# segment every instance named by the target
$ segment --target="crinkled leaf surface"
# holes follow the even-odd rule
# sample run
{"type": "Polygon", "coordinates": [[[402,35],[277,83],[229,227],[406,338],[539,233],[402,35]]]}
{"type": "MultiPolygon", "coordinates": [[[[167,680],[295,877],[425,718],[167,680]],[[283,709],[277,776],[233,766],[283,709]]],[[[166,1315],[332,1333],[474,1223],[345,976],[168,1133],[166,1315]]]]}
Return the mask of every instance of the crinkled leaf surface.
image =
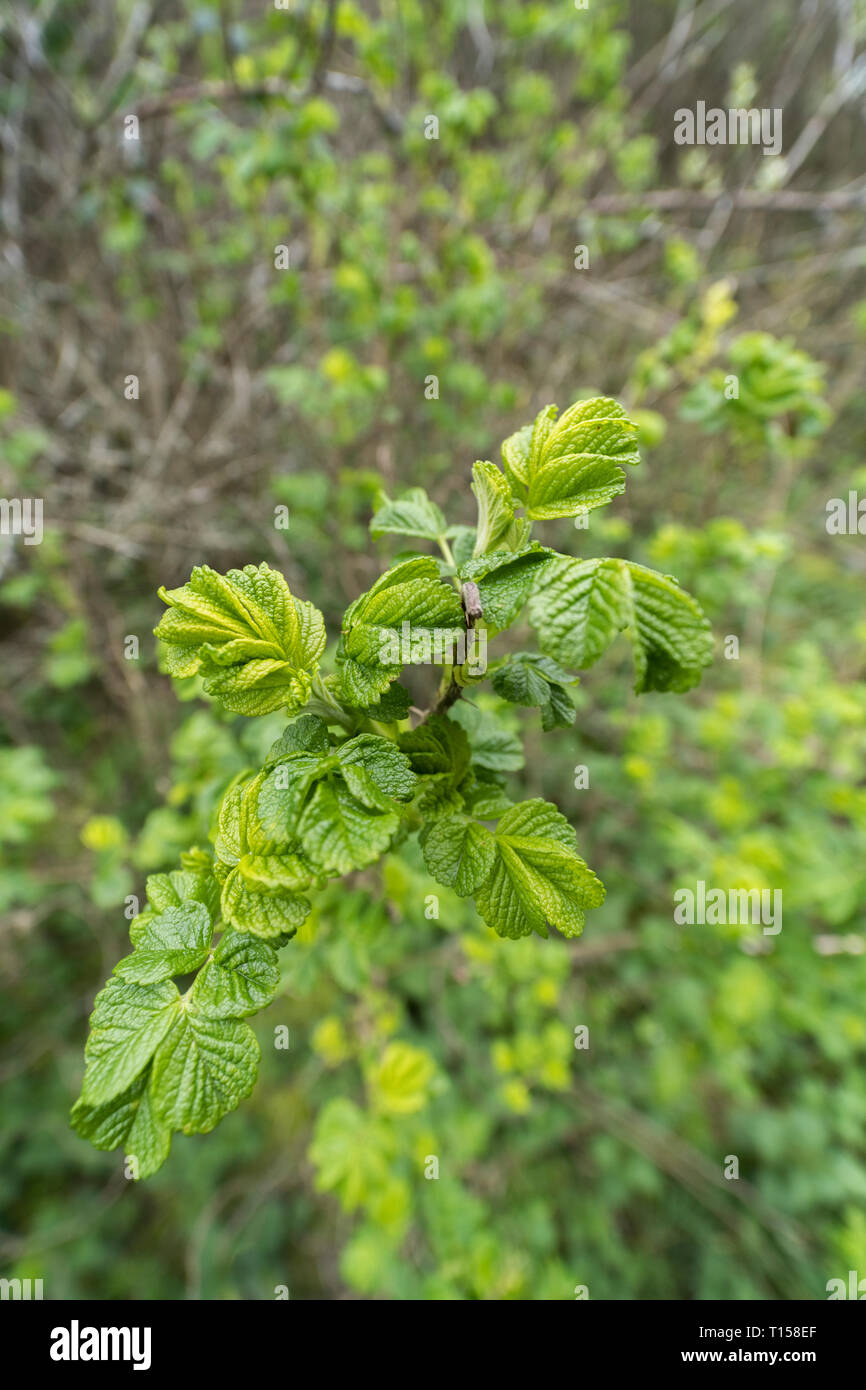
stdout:
{"type": "Polygon", "coordinates": [[[182,1011],[157,1051],[153,1061],[152,1098],[157,1113],[167,1124],[188,1134],[208,1132],[253,1089],[261,1053],[250,1026],[236,1019],[212,1019],[197,1013],[191,1007],[182,1011]]]}
{"type": "Polygon", "coordinates": [[[540,412],[533,427],[525,468],[527,517],[538,520],[574,515],[605,504],[625,489],[625,475],[622,465],[635,465],[640,462],[637,444],[637,426],[627,416],[622,406],[610,398],[600,397],[574,404],[556,420],[556,406],[549,406],[540,412]]]}
{"type": "Polygon", "coordinates": [[[320,782],[302,814],[298,827],[298,834],[304,851],[313,863],[329,874],[343,874],[375,862],[387,848],[399,825],[399,815],[393,811],[376,812],[362,805],[343,782],[335,781],[320,782]]]}
{"type": "Polygon", "coordinates": [[[250,715],[267,713],[283,708],[294,710],[306,703],[326,638],[322,616],[312,604],[294,599],[283,576],[263,563],[222,575],[206,566],[195,567],[187,584],[175,590],[160,589],[160,596],[169,607],[154,633],[170,651],[170,668],[174,674],[202,674],[206,691],[220,700],[232,712],[250,715]]]}
{"type": "Polygon", "coordinates": [[[531,598],[528,617],[537,631],[541,650],[565,665],[582,670],[598,659],[621,630],[626,630],[633,644],[637,691],[658,690],[686,691],[699,681],[702,669],[712,660],[712,636],[708,622],[696,601],[669,577],[621,559],[578,560],[558,556],[544,576],[544,583],[531,598]]]}
{"type": "Polygon", "coordinates": [[[573,722],[575,715],[574,706],[565,688],[565,683],[572,681],[572,677],[550,658],[534,653],[514,653],[493,675],[492,684],[498,695],[512,703],[522,706],[538,706],[542,714],[542,726],[546,731],[559,726],[566,727],[573,722]]]}
{"type": "Polygon", "coordinates": [[[464,816],[446,816],[432,822],[423,835],[422,844],[424,859],[428,869],[436,881],[455,890],[461,896],[467,896],[473,893],[491,872],[496,854],[494,837],[485,826],[464,816]]]}
{"type": "Polygon", "coordinates": [[[124,1091],[147,1064],[155,1050],[172,1026],[180,1011],[180,995],[171,980],[149,985],[135,984],[114,975],[96,997],[85,1051],[86,1067],[82,1089],[82,1099],[88,1106],[98,1106],[124,1091]]]}
{"type": "Polygon", "coordinates": [[[114,973],[128,980],[144,985],[194,971],[203,961],[207,954],[212,930],[210,913],[202,902],[188,901],[184,906],[172,907],[150,917],[147,922],[136,930],[134,953],[118,962],[114,973]]]}
{"type": "Polygon", "coordinates": [[[463,631],[464,621],[460,600],[453,586],[441,580],[436,561],[431,557],[416,557],[398,563],[378,579],[371,589],[354,601],[344,615],[341,647],[338,654],[343,695],[351,703],[366,707],[375,701],[400,674],[403,665],[381,659],[394,635],[402,636],[404,622],[409,630],[437,628],[463,631]]]}
{"type": "Polygon", "coordinates": [[[276,953],[268,942],[248,934],[228,931],[221,938],[211,957],[199,972],[191,989],[191,1003],[199,1015],[210,1018],[241,1017],[251,1014],[264,1007],[275,997],[279,979],[276,953]]]}
{"type": "Polygon", "coordinates": [[[293,934],[309,914],[311,904],[301,892],[260,890],[245,881],[237,868],[229,873],[223,886],[222,907],[225,922],[239,932],[248,932],[263,938],[276,938],[286,933],[293,934]]]}
{"type": "Polygon", "coordinates": [[[125,1090],[100,1106],[91,1107],[78,1100],[71,1110],[70,1119],[73,1128],[99,1150],[114,1150],[124,1143],[126,1154],[136,1160],[135,1177],[145,1178],[155,1173],[168,1156],[171,1140],[171,1129],[154,1112],[149,1091],[150,1067],[125,1090]]]}
{"type": "Polygon", "coordinates": [[[573,829],[554,806],[538,798],[513,807],[500,819],[495,832],[495,864],[488,879],[475,894],[475,901],[483,920],[501,936],[517,939],[533,932],[547,937],[549,923],[569,938],[578,935],[584,926],[586,909],[600,905],[605,895],[602,884],[577,854],[573,829]]]}
{"type": "Polygon", "coordinates": [[[460,569],[461,580],[471,580],[477,584],[482,604],[484,623],[501,630],[510,626],[528,599],[555,552],[533,542],[519,552],[497,551],[471,560],[460,569]]]}
{"type": "Polygon", "coordinates": [[[477,539],[474,548],[474,556],[479,557],[498,550],[516,551],[523,548],[528,531],[528,522],[515,518],[515,501],[507,478],[492,462],[478,460],[473,466],[472,490],[475,495],[478,509],[477,539]]]}

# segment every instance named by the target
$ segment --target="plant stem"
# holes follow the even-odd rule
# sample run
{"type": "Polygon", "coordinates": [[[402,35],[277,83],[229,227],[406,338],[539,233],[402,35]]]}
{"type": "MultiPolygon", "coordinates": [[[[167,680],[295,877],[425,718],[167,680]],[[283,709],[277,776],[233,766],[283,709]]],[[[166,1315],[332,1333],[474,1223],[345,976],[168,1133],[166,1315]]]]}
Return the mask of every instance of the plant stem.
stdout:
{"type": "Polygon", "coordinates": [[[329,723],[337,723],[350,732],[354,731],[355,721],[352,715],[339,704],[318,674],[313,677],[312,688],[314,699],[308,703],[308,710],[312,704],[320,708],[310,711],[318,714],[329,723]]]}

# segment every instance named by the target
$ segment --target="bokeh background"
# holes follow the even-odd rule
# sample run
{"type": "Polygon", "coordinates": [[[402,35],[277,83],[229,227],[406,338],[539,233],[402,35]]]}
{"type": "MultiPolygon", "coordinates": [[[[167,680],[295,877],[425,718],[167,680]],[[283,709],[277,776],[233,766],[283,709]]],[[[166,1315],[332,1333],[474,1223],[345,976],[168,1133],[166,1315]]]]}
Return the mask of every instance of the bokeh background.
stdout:
{"type": "Polygon", "coordinates": [[[45,1297],[271,1299],[280,1285],[294,1298],[571,1299],[582,1284],[593,1299],[824,1298],[827,1280],[866,1270],[866,670],[866,537],[827,534],[826,501],[866,487],[863,435],[866,11],[860,0],[591,0],[584,11],[568,0],[290,0],[285,9],[251,0],[11,0],[0,21],[0,354],[0,493],[45,499],[43,544],[0,535],[0,960],[3,974],[0,1274],[44,1279],[45,1297]],[[255,1022],[265,1059],[255,1095],[208,1137],[177,1139],[165,1169],[139,1186],[67,1127],[93,995],[128,943],[124,901],[207,833],[214,800],[235,771],[262,756],[281,719],[234,719],[156,669],[157,586],[182,584],[193,564],[271,563],[323,610],[333,635],[345,605],[379,573],[396,547],[366,531],[378,489],[423,485],[456,523],[473,520],[468,469],[545,404],[595,391],[618,396],[640,421],[644,459],[623,496],[582,530],[552,522],[543,538],[571,553],[624,555],[674,574],[703,601],[717,635],[717,662],[688,696],[633,696],[625,644],[582,678],[576,726],[541,737],[536,714],[512,711],[514,790],[558,802],[609,894],[580,941],[499,941],[407,851],[326,894],[283,960],[280,996],[255,1022]],[[784,152],[674,144],[674,111],[697,103],[782,108],[784,152]],[[783,889],[784,930],[675,925],[672,892],[695,883],[783,889]],[[573,1048],[575,1026],[590,1027],[589,1051],[573,1048]],[[726,1155],[739,1157],[739,1180],[724,1179],[726,1155]],[[439,920],[424,917],[431,891],[440,893],[439,920]]]}

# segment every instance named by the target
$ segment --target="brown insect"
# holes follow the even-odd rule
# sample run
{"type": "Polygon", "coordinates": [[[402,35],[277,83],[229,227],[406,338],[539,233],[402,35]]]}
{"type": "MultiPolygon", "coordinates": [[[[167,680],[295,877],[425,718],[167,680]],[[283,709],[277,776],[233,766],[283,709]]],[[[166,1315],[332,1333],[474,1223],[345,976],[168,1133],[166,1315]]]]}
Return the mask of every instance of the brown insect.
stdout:
{"type": "Polygon", "coordinates": [[[473,628],[477,620],[483,616],[483,611],[481,599],[478,587],[474,582],[468,581],[462,585],[462,604],[466,620],[467,629],[473,628]]]}

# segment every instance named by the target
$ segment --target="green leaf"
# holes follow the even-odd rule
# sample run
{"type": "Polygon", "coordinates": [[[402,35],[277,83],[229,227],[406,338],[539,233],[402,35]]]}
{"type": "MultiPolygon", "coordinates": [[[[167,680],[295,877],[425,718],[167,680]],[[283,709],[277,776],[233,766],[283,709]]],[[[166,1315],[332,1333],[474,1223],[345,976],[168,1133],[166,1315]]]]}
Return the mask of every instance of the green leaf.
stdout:
{"type": "Polygon", "coordinates": [[[268,752],[265,762],[267,766],[277,763],[297,753],[307,753],[313,755],[325,755],[331,750],[327,727],[323,720],[312,714],[302,714],[289,722],[280,737],[272,745],[268,752]]]}
{"type": "Polygon", "coordinates": [[[203,903],[189,902],[184,906],[167,908],[164,912],[151,916],[145,924],[137,927],[134,952],[115,965],[115,974],[125,979],[142,985],[164,980],[193,971],[200,965],[207,955],[212,930],[210,914],[203,903]]]}
{"type": "Polygon", "coordinates": [[[413,769],[420,777],[446,773],[455,783],[462,779],[469,766],[471,749],[464,729],[444,715],[437,715],[428,719],[413,730],[399,735],[399,746],[408,756],[413,769]]]}
{"type": "Polygon", "coordinates": [[[336,1097],[327,1102],[317,1117],[309,1157],[316,1171],[316,1186],[320,1191],[336,1190],[345,1210],[353,1210],[382,1188],[391,1176],[394,1143],[393,1130],[346,1098],[336,1097]]]}
{"type": "Polygon", "coordinates": [[[626,630],[633,644],[637,693],[649,690],[688,690],[698,682],[703,668],[712,660],[712,634],[699,605],[672,578],[620,559],[576,560],[558,556],[545,575],[543,587],[531,597],[528,617],[537,631],[541,650],[566,665],[583,670],[599,658],[621,630],[626,630]]]}
{"type": "Polygon", "coordinates": [[[255,1083],[260,1054],[255,1036],[248,1025],[236,1019],[213,1019],[202,1016],[188,1008],[182,1012],[156,1052],[153,1063],[152,1098],[155,1109],[165,1123],[188,1134],[210,1132],[225,1114],[233,1110],[251,1091],[255,1083]]]}
{"type": "Polygon", "coordinates": [[[238,869],[232,869],[223,885],[222,909],[225,922],[239,932],[248,932],[263,938],[275,938],[285,934],[293,934],[306,918],[310,910],[310,901],[301,894],[289,891],[261,891],[246,883],[238,869]]]}
{"type": "Polygon", "coordinates": [[[136,1174],[139,1179],[150,1176],[161,1166],[170,1151],[171,1129],[154,1114],[148,1088],[151,1073],[149,1068],[125,1090],[100,1106],[88,1106],[80,1098],[71,1109],[70,1122],[78,1134],[89,1140],[98,1150],[114,1150],[125,1142],[126,1154],[135,1158],[137,1166],[136,1174]]]}
{"type": "Polygon", "coordinates": [[[238,863],[237,871],[247,887],[254,891],[288,891],[292,893],[302,891],[310,886],[314,876],[312,869],[302,855],[284,846],[269,846],[274,852],[263,854],[245,854],[238,863]]]}
{"type": "Polygon", "coordinates": [[[449,816],[462,813],[465,803],[461,793],[454,785],[448,774],[435,774],[423,781],[422,790],[417,802],[417,809],[425,821],[429,823],[442,816],[449,816]]]}
{"type": "Polygon", "coordinates": [[[699,605],[673,578],[634,564],[628,564],[633,616],[629,634],[633,643],[637,693],[651,690],[684,692],[700,682],[703,669],[712,662],[713,641],[710,626],[699,605]]]}
{"type": "Polygon", "coordinates": [[[199,971],[191,991],[191,1005],[199,1015],[209,1018],[240,1017],[254,1013],[272,1001],[276,994],[279,978],[276,953],[267,942],[248,934],[229,931],[224,933],[208,962],[199,971]]]}
{"type": "Polygon", "coordinates": [[[205,690],[232,712],[250,715],[268,713],[283,708],[294,710],[305,705],[326,639],[322,615],[311,604],[294,599],[283,576],[263,563],[221,575],[206,566],[194,567],[188,584],[176,590],[160,589],[160,596],[169,607],[154,633],[172,652],[172,675],[202,673],[205,690]]]}
{"type": "Polygon", "coordinates": [[[289,840],[295,837],[301,812],[316,781],[338,762],[336,756],[325,761],[319,754],[297,754],[279,763],[262,782],[257,798],[257,813],[263,832],[278,840],[289,840]]]}
{"type": "Polygon", "coordinates": [[[463,632],[464,619],[459,597],[453,586],[441,580],[436,562],[432,557],[415,557],[395,565],[351,605],[344,616],[338,659],[343,697],[350,703],[366,707],[375,702],[402,670],[403,660],[388,660],[395,638],[402,644],[405,623],[410,643],[413,629],[443,628],[463,632]]]}
{"type": "Polygon", "coordinates": [[[143,1092],[125,1143],[126,1161],[135,1160],[133,1175],[138,1181],[151,1176],[162,1166],[169,1154],[171,1142],[171,1126],[155,1111],[152,1092],[152,1072],[150,1083],[143,1092]]]}
{"type": "Polygon", "coordinates": [[[319,783],[299,822],[298,833],[304,850],[314,864],[328,874],[343,874],[375,862],[387,848],[399,825],[399,815],[394,812],[375,812],[361,805],[341,781],[319,783]]]}
{"type": "Polygon", "coordinates": [[[501,818],[495,833],[495,862],[490,876],[474,896],[481,917],[501,936],[518,939],[533,932],[547,937],[549,923],[567,937],[579,935],[585,922],[585,909],[600,905],[605,895],[602,884],[576,852],[574,831],[554,806],[537,798],[514,807],[501,818]]]}
{"type": "Polygon", "coordinates": [[[451,547],[455,564],[458,568],[472,558],[477,536],[476,528],[464,526],[451,526],[448,533],[451,540],[451,547]]]}
{"type": "Polygon", "coordinates": [[[305,754],[296,754],[274,768],[263,782],[258,797],[258,813],[263,832],[278,838],[289,839],[302,834],[302,819],[314,787],[331,774],[338,773],[354,798],[370,811],[394,812],[394,800],[408,800],[413,795],[416,779],[408,759],[391,740],[372,734],[362,734],[342,744],[326,758],[305,754]]]}
{"type": "Polygon", "coordinates": [[[515,519],[515,502],[507,479],[493,463],[485,461],[476,461],[473,467],[472,489],[477,501],[478,511],[477,537],[473,552],[476,557],[499,550],[516,551],[524,546],[529,530],[528,522],[515,519]]]}
{"type": "Polygon", "coordinates": [[[125,1089],[99,1105],[88,1105],[80,1098],[75,1102],[70,1113],[70,1122],[80,1136],[87,1139],[99,1150],[108,1151],[115,1149],[122,1143],[131,1128],[149,1073],[142,1073],[125,1089]]]}
{"type": "Polygon", "coordinates": [[[464,792],[467,812],[480,821],[495,821],[514,805],[513,801],[497,786],[483,783],[479,783],[464,792]]]}
{"type": "Polygon", "coordinates": [[[555,728],[568,728],[574,722],[576,710],[570,695],[565,687],[557,683],[551,683],[549,688],[550,694],[550,700],[548,705],[542,707],[541,712],[542,730],[548,732],[555,728]]]}
{"type": "Polygon", "coordinates": [[[534,541],[521,552],[499,551],[472,560],[461,568],[460,578],[477,583],[482,604],[484,621],[489,626],[502,630],[510,626],[530,596],[541,576],[556,553],[534,541]]]}
{"type": "Polygon", "coordinates": [[[365,708],[363,712],[371,719],[379,723],[388,724],[401,721],[408,716],[412,702],[412,697],[409,691],[402,685],[394,683],[386,690],[378,701],[365,708]]]}
{"type": "Polygon", "coordinates": [[[504,470],[514,492],[522,495],[528,484],[529,457],[533,431],[532,424],[523,427],[510,436],[502,443],[501,452],[504,470]]]}
{"type": "Polygon", "coordinates": [[[376,1108],[386,1114],[395,1115],[415,1114],[428,1102],[430,1085],[435,1075],[435,1064],[428,1053],[405,1042],[395,1041],[388,1044],[380,1061],[367,1075],[372,1099],[376,1108]]]}
{"type": "Polygon", "coordinates": [[[204,904],[212,924],[215,920],[219,907],[219,887],[208,860],[207,869],[184,869],[150,875],[146,878],[146,888],[148,908],[133,919],[130,929],[131,940],[136,943],[146,922],[154,915],[172,908],[181,908],[188,904],[204,904]]]}
{"type": "Polygon", "coordinates": [[[559,556],[552,562],[545,575],[544,584],[530,600],[528,617],[538,634],[539,644],[544,652],[570,667],[583,669],[591,665],[602,655],[618,632],[629,623],[630,613],[623,561],[612,559],[580,560],[559,556]]]}
{"type": "Polygon", "coordinates": [[[370,523],[371,534],[375,539],[386,533],[401,534],[435,541],[446,533],[447,523],[439,507],[432,502],[423,488],[417,487],[407,491],[399,499],[391,501],[383,492],[379,497],[378,508],[370,523]]]}
{"type": "Polygon", "coordinates": [[[556,421],[556,406],[549,406],[539,413],[533,428],[525,472],[527,517],[540,520],[574,515],[606,503],[625,489],[625,475],[621,464],[636,465],[640,460],[636,441],[637,425],[628,418],[622,406],[610,398],[601,397],[574,404],[556,421]]]}
{"type": "Polygon", "coordinates": [[[244,793],[250,781],[250,773],[244,772],[237,775],[229,785],[224,793],[219,809],[217,823],[217,832],[214,838],[215,850],[219,860],[225,864],[237,864],[247,847],[245,832],[245,816],[244,793]]]}
{"type": "Polygon", "coordinates": [[[493,674],[492,683],[497,694],[514,704],[528,707],[537,706],[541,710],[543,727],[546,731],[559,726],[566,727],[574,721],[575,709],[563,683],[572,681],[572,677],[550,658],[533,653],[515,653],[493,674]]]}
{"type": "Polygon", "coordinates": [[[449,712],[449,718],[462,726],[468,736],[473,764],[497,773],[518,771],[525,764],[522,744],[519,738],[507,730],[491,713],[481,710],[464,699],[455,704],[449,712]]]}
{"type": "Polygon", "coordinates": [[[170,981],[149,985],[141,985],[113,976],[96,997],[90,1020],[90,1031],[85,1049],[86,1069],[81,1093],[83,1102],[89,1106],[99,1106],[124,1091],[144,1068],[174,1022],[180,1010],[180,997],[176,986],[170,981]]]}
{"type": "Polygon", "coordinates": [[[493,835],[486,827],[461,815],[436,819],[422,835],[422,849],[427,868],[436,881],[455,890],[461,896],[467,896],[473,893],[492,871],[495,855],[495,845],[493,835]]]}
{"type": "Polygon", "coordinates": [[[355,768],[360,766],[386,796],[401,800],[410,800],[414,792],[417,779],[406,754],[391,740],[371,734],[362,734],[341,745],[338,750],[338,757],[347,783],[352,791],[351,774],[355,768]]]}

